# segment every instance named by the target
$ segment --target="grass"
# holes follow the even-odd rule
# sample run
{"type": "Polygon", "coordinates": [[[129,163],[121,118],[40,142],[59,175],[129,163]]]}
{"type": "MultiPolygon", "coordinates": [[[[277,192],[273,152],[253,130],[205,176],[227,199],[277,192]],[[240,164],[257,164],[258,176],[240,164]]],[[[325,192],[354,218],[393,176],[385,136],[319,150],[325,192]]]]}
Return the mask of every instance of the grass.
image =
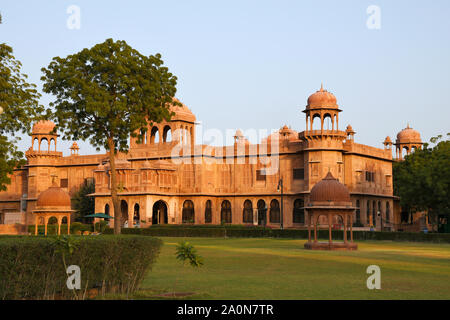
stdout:
{"type": "Polygon", "coordinates": [[[168,299],[157,295],[175,292],[195,292],[190,296],[180,297],[184,299],[357,299],[450,299],[450,244],[436,244],[380,241],[374,242],[358,242],[358,251],[312,251],[303,249],[304,240],[275,239],[209,238],[187,238],[196,248],[198,252],[204,259],[204,266],[199,269],[194,269],[189,266],[184,267],[175,257],[175,247],[183,239],[162,237],[164,243],[161,254],[152,270],[145,279],[140,289],[132,298],[137,299],[168,299]],[[381,268],[381,290],[367,290],[366,281],[369,276],[366,272],[367,267],[374,264],[381,268]]]}

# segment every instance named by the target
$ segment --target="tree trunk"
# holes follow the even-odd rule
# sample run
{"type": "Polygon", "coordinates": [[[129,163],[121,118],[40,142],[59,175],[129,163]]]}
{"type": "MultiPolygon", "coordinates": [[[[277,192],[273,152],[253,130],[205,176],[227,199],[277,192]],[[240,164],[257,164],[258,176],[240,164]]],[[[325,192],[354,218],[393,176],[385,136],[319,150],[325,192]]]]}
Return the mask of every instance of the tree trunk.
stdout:
{"type": "Polygon", "coordinates": [[[108,138],[109,155],[111,175],[111,196],[114,209],[114,234],[121,234],[121,221],[122,215],[119,201],[117,193],[117,175],[115,163],[115,146],[113,138],[108,138]]]}

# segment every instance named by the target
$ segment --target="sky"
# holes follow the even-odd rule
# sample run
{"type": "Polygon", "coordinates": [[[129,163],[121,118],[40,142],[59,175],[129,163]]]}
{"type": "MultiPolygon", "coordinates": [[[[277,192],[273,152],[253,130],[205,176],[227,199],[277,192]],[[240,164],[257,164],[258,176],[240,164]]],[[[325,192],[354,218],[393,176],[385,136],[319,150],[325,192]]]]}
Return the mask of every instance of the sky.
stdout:
{"type": "MultiPolygon", "coordinates": [[[[320,88],[321,84],[336,96],[341,110],[339,127],[343,129],[350,123],[356,132],[355,142],[382,148],[382,142],[388,134],[394,141],[398,132],[409,125],[420,132],[423,141],[428,142],[431,137],[450,132],[450,42],[450,0],[418,1],[366,1],[362,0],[276,1],[218,1],[168,0],[162,1],[114,0],[77,1],[49,0],[35,1],[1,0],[0,6],[3,22],[0,26],[0,43],[5,42],[13,48],[15,57],[23,63],[23,72],[42,90],[41,68],[46,67],[54,56],[63,57],[102,42],[106,39],[123,40],[143,54],[148,55],[160,53],[167,67],[178,78],[177,97],[188,106],[202,124],[204,131],[210,129],[228,130],[277,129],[286,124],[296,131],[306,130],[304,110],[308,96],[320,88]],[[72,4],[80,9],[79,29],[68,27],[67,21],[73,22],[73,12],[66,12],[72,4]],[[377,6],[377,11],[369,10],[371,6],[377,6]]],[[[91,154],[97,151],[86,142],[79,142],[80,154],[91,154]]],[[[58,149],[68,156],[71,141],[59,142],[58,149]]],[[[24,152],[31,144],[31,137],[24,136],[19,145],[24,152]]],[[[46,107],[53,97],[44,93],[41,102],[46,107]]]]}

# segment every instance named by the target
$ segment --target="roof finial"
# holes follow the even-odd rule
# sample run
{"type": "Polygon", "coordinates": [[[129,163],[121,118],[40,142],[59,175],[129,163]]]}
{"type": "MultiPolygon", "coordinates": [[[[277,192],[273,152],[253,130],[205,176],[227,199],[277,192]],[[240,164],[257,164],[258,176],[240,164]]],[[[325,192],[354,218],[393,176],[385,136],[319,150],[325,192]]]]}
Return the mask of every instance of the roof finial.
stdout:
{"type": "Polygon", "coordinates": [[[321,87],[320,91],[323,91],[323,82],[321,82],[321,87]]]}
{"type": "Polygon", "coordinates": [[[410,128],[409,123],[408,121],[407,124],[407,128],[410,128]]]}

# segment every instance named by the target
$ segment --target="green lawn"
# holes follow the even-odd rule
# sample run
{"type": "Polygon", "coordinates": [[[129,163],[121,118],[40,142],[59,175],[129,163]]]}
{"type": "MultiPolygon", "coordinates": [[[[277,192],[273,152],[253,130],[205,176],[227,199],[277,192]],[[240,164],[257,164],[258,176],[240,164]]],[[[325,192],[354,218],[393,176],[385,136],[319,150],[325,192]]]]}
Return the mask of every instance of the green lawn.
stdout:
{"type": "Polygon", "coordinates": [[[191,238],[185,239],[193,244],[204,259],[204,266],[196,270],[188,266],[182,267],[181,263],[175,259],[175,246],[183,239],[162,237],[164,243],[162,251],[153,269],[144,280],[141,290],[134,295],[134,299],[162,299],[157,295],[173,292],[175,287],[175,292],[192,292],[196,294],[182,298],[203,299],[450,299],[450,244],[411,243],[403,242],[358,242],[358,251],[350,252],[341,252],[311,251],[303,249],[304,240],[268,239],[255,239],[191,238]],[[367,275],[366,268],[373,263],[381,268],[381,290],[369,290],[366,286],[367,275]]]}

